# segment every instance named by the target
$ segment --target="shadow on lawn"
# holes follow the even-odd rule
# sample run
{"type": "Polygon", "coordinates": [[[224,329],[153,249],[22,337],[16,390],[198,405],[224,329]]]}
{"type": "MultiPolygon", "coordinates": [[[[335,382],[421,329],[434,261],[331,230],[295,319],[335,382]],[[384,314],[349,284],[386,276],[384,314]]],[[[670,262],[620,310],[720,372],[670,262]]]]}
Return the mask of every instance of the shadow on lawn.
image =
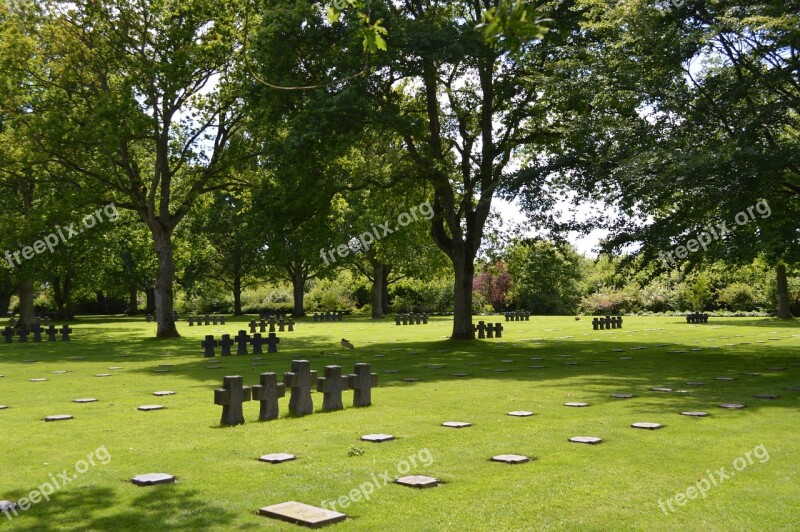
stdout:
{"type": "MultiPolygon", "coordinates": [[[[112,489],[93,487],[71,489],[67,488],[52,495],[50,502],[42,501],[14,518],[14,524],[21,529],[43,531],[70,529],[78,530],[199,530],[210,526],[230,524],[235,519],[235,514],[200,498],[197,491],[184,488],[179,484],[138,488],[142,491],[132,502],[122,501],[112,489]]],[[[27,493],[11,493],[15,500],[28,495],[27,493]]]]}

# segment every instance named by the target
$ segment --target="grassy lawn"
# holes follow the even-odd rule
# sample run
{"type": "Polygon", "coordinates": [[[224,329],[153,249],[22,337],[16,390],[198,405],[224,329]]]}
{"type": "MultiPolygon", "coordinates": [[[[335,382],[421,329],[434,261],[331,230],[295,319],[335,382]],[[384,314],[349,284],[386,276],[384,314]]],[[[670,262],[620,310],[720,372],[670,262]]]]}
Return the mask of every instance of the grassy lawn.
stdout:
{"type": "MultiPolygon", "coordinates": [[[[392,319],[376,323],[356,317],[333,323],[299,322],[294,333],[281,333],[280,352],[253,366],[253,355],[216,359],[223,369],[209,369],[199,341],[207,334],[236,333],[249,318],[223,326],[179,327],[184,338],[168,342],[152,339],[156,326],[141,319],[84,318],[73,324],[73,342],[0,345],[0,404],[10,407],[0,411],[1,499],[18,500],[66,470],[73,480],[12,520],[0,515],[5,530],[90,530],[291,529],[295,526],[256,515],[257,508],[292,500],[320,506],[372,481],[373,494],[342,509],[350,518],[330,529],[379,530],[667,529],[716,530],[747,529],[788,530],[797,526],[800,473],[799,416],[800,388],[800,324],[763,319],[712,319],[709,325],[688,325],[680,318],[626,318],[622,331],[591,331],[590,318],[532,317],[530,322],[504,322],[503,339],[449,342],[450,320],[435,317],[429,325],[395,326],[392,319]],[[246,385],[256,384],[262,371],[286,372],[295,358],[308,358],[321,376],[324,365],[339,364],[349,373],[354,362],[370,362],[380,377],[371,408],[351,408],[352,392],[344,393],[345,411],[287,418],[288,396],[280,400],[281,420],[259,423],[257,402],[245,403],[246,425],[221,428],[212,390],[220,386],[224,375],[243,375],[246,385]],[[444,483],[437,488],[418,490],[382,482],[380,474],[398,477],[409,466],[408,474],[432,475],[444,483]],[[178,476],[176,484],[151,487],[132,486],[131,476],[161,471],[178,476]],[[710,475],[718,482],[695,499],[674,498],[710,475]],[[512,453],[532,457],[529,463],[510,465],[489,462],[490,456],[512,453]],[[281,452],[298,455],[295,461],[272,465],[256,461],[260,455],[281,452]],[[367,433],[391,433],[397,440],[378,444],[359,441],[367,433]],[[572,436],[598,436],[605,440],[600,446],[569,443],[572,436]],[[662,423],[662,430],[640,430],[629,427],[640,420],[662,423]],[[71,413],[73,420],[45,424],[44,416],[71,413]],[[440,427],[443,421],[469,421],[473,427],[458,429],[440,427]],[[138,405],[165,404],[165,411],[139,412],[138,405]],[[708,411],[706,418],[682,417],[680,411],[708,411]],[[744,403],[745,410],[725,410],[719,403],[744,403]],[[338,346],[342,336],[356,344],[352,352],[338,346]],[[533,417],[508,417],[512,410],[534,411],[533,417]],[[570,400],[591,403],[585,409],[562,406],[570,400]],[[74,404],[73,398],[96,397],[96,403],[74,404]],[[617,391],[635,394],[631,399],[610,398],[617,391]],[[774,400],[753,398],[762,392],[781,396],[774,400]],[[171,397],[153,397],[158,390],[176,391],[171,397]],[[171,364],[169,373],[155,373],[161,364],[171,364]],[[650,391],[651,387],[672,387],[669,393],[650,391]]],[[[321,408],[322,394],[313,393],[315,408],[321,408]]]]}

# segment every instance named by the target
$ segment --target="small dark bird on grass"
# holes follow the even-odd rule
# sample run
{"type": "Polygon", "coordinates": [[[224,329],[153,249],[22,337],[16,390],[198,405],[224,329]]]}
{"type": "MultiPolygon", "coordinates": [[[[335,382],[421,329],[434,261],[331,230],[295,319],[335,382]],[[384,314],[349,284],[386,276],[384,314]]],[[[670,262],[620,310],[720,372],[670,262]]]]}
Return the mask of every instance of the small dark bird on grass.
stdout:
{"type": "Polygon", "coordinates": [[[347,340],[343,338],[341,341],[341,345],[346,348],[350,349],[354,349],[354,347],[352,343],[351,343],[347,340]]]}

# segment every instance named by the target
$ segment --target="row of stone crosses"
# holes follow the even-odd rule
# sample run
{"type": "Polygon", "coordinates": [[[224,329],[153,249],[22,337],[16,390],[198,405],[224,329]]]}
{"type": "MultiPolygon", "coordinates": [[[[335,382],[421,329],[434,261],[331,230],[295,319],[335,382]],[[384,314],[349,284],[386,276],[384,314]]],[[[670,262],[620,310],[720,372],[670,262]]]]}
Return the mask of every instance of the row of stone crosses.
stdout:
{"type": "Polygon", "coordinates": [[[224,316],[209,315],[207,314],[203,317],[197,316],[193,317],[191,316],[187,318],[189,326],[197,325],[198,326],[205,325],[207,326],[212,324],[215,325],[226,325],[226,320],[224,316]]]}
{"type": "Polygon", "coordinates": [[[416,314],[410,313],[412,314],[399,314],[395,316],[396,325],[401,325],[401,320],[403,325],[426,324],[428,324],[428,313],[416,314]]]}
{"type": "Polygon", "coordinates": [[[603,330],[618,329],[622,329],[623,320],[622,316],[606,316],[603,318],[595,318],[592,320],[593,330],[603,330]]]}
{"type": "Polygon", "coordinates": [[[236,355],[248,355],[248,344],[253,347],[252,354],[263,354],[262,345],[268,345],[268,353],[278,353],[277,345],[280,343],[280,338],[274,333],[269,333],[266,338],[259,333],[254,334],[251,338],[244,330],[240,330],[237,336],[233,338],[228,334],[223,334],[221,340],[215,340],[213,335],[206,335],[200,346],[204,348],[204,358],[216,357],[215,350],[216,346],[221,348],[221,356],[232,356],[231,347],[235,342],[237,346],[236,355]]]}
{"type": "Polygon", "coordinates": [[[32,334],[32,342],[42,342],[42,333],[47,333],[47,337],[48,341],[57,341],[56,334],[61,334],[61,341],[71,341],[69,336],[73,331],[67,324],[63,325],[59,331],[53,323],[45,330],[40,324],[35,324],[29,331],[26,327],[22,327],[17,331],[11,327],[6,326],[2,333],[5,339],[5,343],[12,343],[15,335],[19,336],[19,343],[26,343],[28,340],[28,336],[32,334]]]}
{"type": "Polygon", "coordinates": [[[243,376],[226,376],[223,380],[223,387],[214,390],[214,403],[223,407],[220,424],[225,425],[235,425],[244,424],[243,403],[252,399],[260,402],[259,421],[266,421],[279,418],[278,399],[285,396],[287,387],[291,393],[288,408],[291,416],[301,416],[313,413],[312,387],[316,386],[317,391],[323,393],[322,411],[334,411],[343,409],[342,392],[350,389],[354,390],[353,407],[365,407],[371,405],[371,390],[378,385],[377,374],[371,372],[371,365],[367,363],[355,363],[353,374],[342,375],[341,367],[336,365],[324,366],[324,377],[317,377],[317,372],[310,369],[310,362],[306,360],[293,360],[291,366],[291,371],[283,373],[283,382],[278,382],[277,374],[272,372],[261,373],[259,384],[248,387],[243,385],[243,376]]]}
{"type": "Polygon", "coordinates": [[[332,312],[318,313],[314,312],[313,319],[316,323],[318,321],[322,322],[337,321],[342,321],[344,313],[343,311],[336,311],[332,312]]]}
{"type": "Polygon", "coordinates": [[[479,339],[490,338],[502,338],[502,332],[504,329],[501,323],[499,322],[493,324],[491,323],[486,324],[484,321],[479,321],[477,325],[473,323],[473,332],[477,332],[479,339]]]}
{"type": "Polygon", "coordinates": [[[693,313],[686,315],[686,319],[687,323],[694,324],[707,324],[709,316],[708,314],[693,313]]]}
{"type": "Polygon", "coordinates": [[[267,326],[269,326],[269,332],[276,332],[276,323],[278,327],[278,332],[285,332],[285,329],[288,325],[288,331],[293,333],[295,322],[290,316],[287,321],[284,317],[280,317],[276,320],[275,316],[270,316],[267,320],[261,319],[259,323],[252,319],[248,325],[250,328],[250,333],[255,333],[258,327],[260,333],[267,332],[267,326]]]}
{"type": "MultiPolygon", "coordinates": [[[[155,316],[152,314],[146,314],[145,318],[148,323],[152,322],[155,320],[155,316]]],[[[177,322],[179,318],[179,314],[177,311],[173,311],[173,320],[177,322]]]]}
{"type": "Polygon", "coordinates": [[[529,321],[530,315],[530,311],[514,311],[510,312],[504,312],[505,321],[529,321]]]}
{"type": "MultiPolygon", "coordinates": [[[[33,326],[38,326],[42,325],[49,326],[50,324],[50,316],[39,317],[41,316],[34,316],[33,326]]],[[[15,327],[18,323],[16,319],[13,314],[9,311],[9,327],[15,327]]]]}

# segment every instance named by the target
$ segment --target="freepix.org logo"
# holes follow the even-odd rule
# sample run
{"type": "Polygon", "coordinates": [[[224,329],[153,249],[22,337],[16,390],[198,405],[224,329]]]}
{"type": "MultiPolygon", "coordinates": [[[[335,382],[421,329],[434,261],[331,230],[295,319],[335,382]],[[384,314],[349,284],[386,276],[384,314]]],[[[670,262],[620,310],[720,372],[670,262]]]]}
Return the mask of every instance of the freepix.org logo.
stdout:
{"type": "Polygon", "coordinates": [[[82,227],[75,223],[64,226],[56,226],[54,231],[30,245],[12,252],[8,250],[5,251],[5,258],[12,269],[20,265],[23,260],[28,260],[46,251],[53,252],[58,245],[78,235],[104,221],[103,214],[108,221],[114,222],[119,219],[119,212],[113,202],[100,209],[97,209],[94,213],[84,216],[81,223],[82,227]]]}

